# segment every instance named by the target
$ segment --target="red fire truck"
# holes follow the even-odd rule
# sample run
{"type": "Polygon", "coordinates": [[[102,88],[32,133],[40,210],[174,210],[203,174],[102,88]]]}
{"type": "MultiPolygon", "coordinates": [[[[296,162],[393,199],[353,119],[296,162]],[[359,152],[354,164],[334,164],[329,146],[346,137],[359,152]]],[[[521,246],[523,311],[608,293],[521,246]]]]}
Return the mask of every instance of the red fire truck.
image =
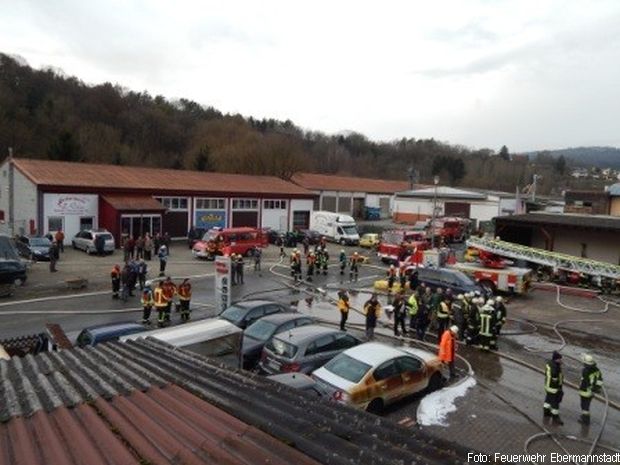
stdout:
{"type": "Polygon", "coordinates": [[[382,232],[381,240],[378,249],[377,255],[383,263],[392,263],[396,264],[403,260],[417,251],[428,249],[429,245],[426,232],[422,231],[400,230],[391,230],[382,232]]]}
{"type": "MultiPolygon", "coordinates": [[[[470,220],[464,218],[454,217],[444,217],[440,218],[437,218],[434,223],[434,235],[440,244],[442,240],[446,244],[458,242],[462,242],[466,239],[468,230],[470,225],[470,220]]],[[[432,225],[429,225],[429,231],[433,230],[432,225]]]]}
{"type": "Polygon", "coordinates": [[[229,255],[234,254],[248,255],[256,247],[264,248],[268,246],[267,236],[259,229],[248,227],[239,227],[237,228],[213,229],[206,232],[202,240],[196,242],[192,249],[193,256],[199,258],[213,259],[218,255],[229,255]]]}

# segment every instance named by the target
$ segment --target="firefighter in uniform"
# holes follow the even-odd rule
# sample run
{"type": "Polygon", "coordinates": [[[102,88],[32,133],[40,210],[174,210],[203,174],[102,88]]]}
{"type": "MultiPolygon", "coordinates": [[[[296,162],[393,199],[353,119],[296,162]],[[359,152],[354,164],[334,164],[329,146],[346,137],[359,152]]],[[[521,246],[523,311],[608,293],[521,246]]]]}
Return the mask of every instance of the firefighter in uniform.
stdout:
{"type": "Polygon", "coordinates": [[[490,350],[493,337],[494,325],[494,318],[495,310],[493,306],[493,300],[489,299],[480,309],[479,343],[479,347],[484,350],[490,350]]]}
{"type": "Polygon", "coordinates": [[[324,276],[328,274],[328,267],[329,255],[326,248],[325,248],[323,249],[322,249],[318,257],[317,274],[317,276],[321,270],[324,276]]]}
{"type": "Polygon", "coordinates": [[[163,285],[163,281],[160,280],[157,285],[154,291],[153,296],[154,305],[158,315],[158,326],[163,327],[165,323],[165,312],[168,305],[168,300],[165,295],[163,285]]]}
{"type": "Polygon", "coordinates": [[[350,305],[349,296],[345,289],[341,289],[338,293],[338,301],[337,305],[340,312],[341,319],[340,320],[340,331],[346,331],[345,325],[348,318],[348,314],[350,309],[350,305]]]}
{"type": "Polygon", "coordinates": [[[436,319],[437,317],[437,335],[439,339],[443,333],[448,327],[450,319],[450,306],[448,296],[446,295],[442,299],[437,308],[436,319]]]}
{"type": "Polygon", "coordinates": [[[347,257],[345,251],[342,249],[340,252],[339,257],[340,275],[344,275],[346,266],[347,264],[347,257]]]}
{"type": "Polygon", "coordinates": [[[147,325],[151,324],[150,318],[153,305],[154,305],[153,291],[149,282],[147,282],[144,287],[142,291],[141,298],[141,304],[143,308],[143,316],[142,323],[147,325]]]}
{"type": "Polygon", "coordinates": [[[563,423],[559,416],[559,406],[563,397],[563,376],[561,363],[562,355],[558,352],[554,350],[551,360],[547,362],[545,369],[545,390],[546,394],[543,406],[543,411],[544,417],[551,417],[553,424],[562,425],[563,423]]]}
{"type": "Polygon", "coordinates": [[[416,329],[416,333],[419,340],[424,340],[425,334],[430,322],[432,309],[431,308],[433,295],[430,287],[426,287],[424,294],[421,298],[421,300],[419,303],[419,307],[417,316],[416,329]]]}
{"type": "Polygon", "coordinates": [[[407,313],[405,300],[404,295],[404,290],[400,290],[396,295],[392,303],[393,310],[394,314],[394,323],[393,328],[395,336],[399,336],[399,325],[403,335],[407,335],[406,324],[406,315],[407,313]]]}
{"type": "Polygon", "coordinates": [[[113,295],[111,296],[115,299],[119,299],[119,295],[121,280],[121,272],[120,267],[117,263],[112,269],[110,274],[111,278],[113,295]]]}
{"type": "MultiPolygon", "coordinates": [[[[431,294],[429,305],[429,311],[432,322],[436,322],[438,310],[443,299],[443,288],[437,288],[434,293],[431,294]]],[[[436,323],[433,323],[433,327],[434,325],[436,323]]]]}
{"type": "Polygon", "coordinates": [[[391,292],[395,281],[396,275],[396,270],[394,266],[395,265],[390,265],[390,267],[387,272],[387,283],[388,291],[391,292]]]}
{"type": "Polygon", "coordinates": [[[466,345],[475,345],[478,343],[480,327],[480,299],[476,297],[472,297],[467,320],[467,326],[466,345]]]}
{"type": "Polygon", "coordinates": [[[350,278],[351,280],[355,279],[356,280],[358,279],[359,269],[359,263],[361,262],[361,258],[358,253],[359,252],[354,252],[353,256],[351,257],[350,258],[350,278]]]}
{"type": "Polygon", "coordinates": [[[192,287],[189,278],[185,278],[178,288],[177,291],[179,298],[180,303],[181,321],[186,322],[190,320],[190,304],[192,293],[192,287]]]}
{"type": "Polygon", "coordinates": [[[455,361],[456,339],[458,332],[458,327],[454,325],[447,329],[440,335],[439,352],[438,357],[442,363],[448,366],[450,379],[454,379],[455,375],[454,365],[455,361]]]}
{"type": "Polygon", "coordinates": [[[406,305],[408,310],[409,318],[409,324],[410,330],[417,330],[417,319],[419,308],[418,302],[418,298],[415,291],[410,296],[408,300],[406,305]]]}
{"type": "Polygon", "coordinates": [[[311,251],[308,255],[306,259],[307,269],[307,279],[308,281],[312,281],[312,277],[314,274],[314,270],[316,262],[316,258],[315,253],[311,251]]]}
{"type": "Polygon", "coordinates": [[[496,316],[497,321],[496,326],[496,335],[499,336],[502,328],[505,324],[507,319],[507,310],[504,301],[503,297],[497,296],[495,300],[496,316]]]}
{"type": "Polygon", "coordinates": [[[465,326],[465,314],[464,310],[465,306],[465,296],[462,294],[458,294],[456,299],[452,302],[451,309],[451,320],[452,324],[457,326],[459,330],[459,334],[464,334],[465,326]]]}
{"type": "Polygon", "coordinates": [[[165,311],[165,318],[164,316],[166,322],[170,322],[172,305],[174,297],[177,291],[177,287],[172,281],[170,276],[168,276],[162,285],[164,294],[167,300],[167,305],[165,311]]]}
{"type": "Polygon", "coordinates": [[[593,358],[590,354],[584,354],[582,359],[584,364],[581,376],[581,381],[579,391],[581,407],[581,414],[579,422],[585,425],[590,425],[590,405],[595,392],[596,393],[601,391],[603,385],[603,381],[601,372],[593,358]]]}
{"type": "Polygon", "coordinates": [[[296,284],[301,278],[301,257],[298,250],[295,248],[291,254],[290,262],[291,264],[291,274],[296,284]]]}
{"type": "Polygon", "coordinates": [[[378,300],[377,294],[373,293],[371,297],[364,305],[364,311],[366,322],[365,326],[366,330],[366,336],[368,340],[374,340],[374,332],[378,318],[380,317],[382,308],[378,300]]]}

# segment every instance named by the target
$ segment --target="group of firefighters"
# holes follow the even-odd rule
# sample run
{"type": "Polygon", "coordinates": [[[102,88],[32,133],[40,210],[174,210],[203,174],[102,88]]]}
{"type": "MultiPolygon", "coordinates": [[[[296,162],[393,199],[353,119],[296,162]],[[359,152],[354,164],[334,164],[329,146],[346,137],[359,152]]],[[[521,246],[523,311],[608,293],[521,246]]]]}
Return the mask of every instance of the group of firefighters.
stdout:
{"type": "MultiPolygon", "coordinates": [[[[319,243],[314,250],[307,253],[305,260],[307,271],[307,281],[312,281],[312,276],[321,274],[328,275],[329,254],[324,243],[319,243]]],[[[349,266],[349,276],[350,280],[357,280],[359,275],[359,269],[365,258],[356,252],[348,256],[343,248],[339,254],[338,260],[340,273],[342,277],[349,266]]],[[[303,280],[302,265],[302,252],[298,249],[294,249],[290,256],[291,275],[296,283],[303,280]]]]}

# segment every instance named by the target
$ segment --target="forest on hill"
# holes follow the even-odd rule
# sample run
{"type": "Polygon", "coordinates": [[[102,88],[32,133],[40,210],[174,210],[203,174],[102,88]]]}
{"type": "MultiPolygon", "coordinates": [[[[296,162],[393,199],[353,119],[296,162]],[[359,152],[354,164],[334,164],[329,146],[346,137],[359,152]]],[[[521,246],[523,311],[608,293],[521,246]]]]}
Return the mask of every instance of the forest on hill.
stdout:
{"type": "Polygon", "coordinates": [[[570,179],[566,160],[543,154],[537,157],[511,155],[505,146],[498,150],[468,148],[431,139],[404,138],[386,142],[373,141],[358,133],[330,135],[301,129],[290,120],[256,119],[236,114],[227,114],[187,99],[169,100],[162,96],[129,90],[114,84],[87,85],[75,77],[68,77],[53,68],[37,70],[18,59],[0,53],[0,154],[4,157],[12,146],[15,156],[22,157],[239,173],[276,175],[288,179],[297,171],[376,177],[430,183],[434,175],[439,175],[441,184],[511,191],[530,183],[534,173],[543,176],[538,188],[540,193],[558,192],[579,181],[570,179]]]}

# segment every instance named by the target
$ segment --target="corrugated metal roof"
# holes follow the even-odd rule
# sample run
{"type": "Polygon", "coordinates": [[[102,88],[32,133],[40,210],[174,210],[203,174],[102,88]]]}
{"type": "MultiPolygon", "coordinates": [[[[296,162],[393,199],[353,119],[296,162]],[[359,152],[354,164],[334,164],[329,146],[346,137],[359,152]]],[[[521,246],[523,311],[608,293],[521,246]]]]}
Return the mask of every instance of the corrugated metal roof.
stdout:
{"type": "Polygon", "coordinates": [[[615,231],[620,231],[620,217],[616,217],[608,215],[597,215],[564,213],[552,213],[533,212],[526,214],[499,217],[495,218],[496,224],[511,224],[527,226],[530,225],[541,225],[570,226],[591,229],[599,229],[615,231]]]}
{"type": "Polygon", "coordinates": [[[309,190],[319,190],[372,193],[383,194],[393,194],[397,192],[406,190],[410,188],[410,183],[405,181],[389,180],[378,179],[329,175],[313,173],[298,173],[293,176],[292,181],[301,186],[309,190]]]}
{"type": "Polygon", "coordinates": [[[188,192],[222,194],[236,193],[241,194],[248,193],[303,196],[311,198],[314,194],[295,184],[273,176],[257,176],[223,173],[160,169],[143,167],[79,163],[19,158],[13,160],[16,167],[33,182],[38,185],[64,187],[74,187],[95,189],[142,190],[153,192],[188,192]]]}
{"type": "Polygon", "coordinates": [[[123,343],[117,342],[86,349],[74,349],[0,362],[0,465],[56,463],[112,464],[147,463],[215,463],[219,464],[296,463],[312,463],[306,456],[324,464],[341,464],[464,463],[467,451],[452,442],[443,441],[420,431],[400,426],[387,419],[377,417],[330,402],[318,402],[302,393],[241,370],[230,370],[201,356],[151,339],[123,343]]]}
{"type": "Polygon", "coordinates": [[[398,192],[397,196],[407,198],[411,197],[416,198],[433,199],[437,194],[437,198],[442,199],[450,198],[451,199],[461,199],[482,200],[487,199],[487,194],[480,192],[459,189],[443,186],[439,186],[435,189],[434,187],[427,187],[422,189],[410,190],[402,192],[398,192]]]}
{"type": "Polygon", "coordinates": [[[105,201],[117,210],[122,211],[133,211],[156,210],[162,211],[166,209],[160,202],[152,197],[148,196],[113,195],[108,194],[108,195],[103,196],[103,200],[105,201]]]}

